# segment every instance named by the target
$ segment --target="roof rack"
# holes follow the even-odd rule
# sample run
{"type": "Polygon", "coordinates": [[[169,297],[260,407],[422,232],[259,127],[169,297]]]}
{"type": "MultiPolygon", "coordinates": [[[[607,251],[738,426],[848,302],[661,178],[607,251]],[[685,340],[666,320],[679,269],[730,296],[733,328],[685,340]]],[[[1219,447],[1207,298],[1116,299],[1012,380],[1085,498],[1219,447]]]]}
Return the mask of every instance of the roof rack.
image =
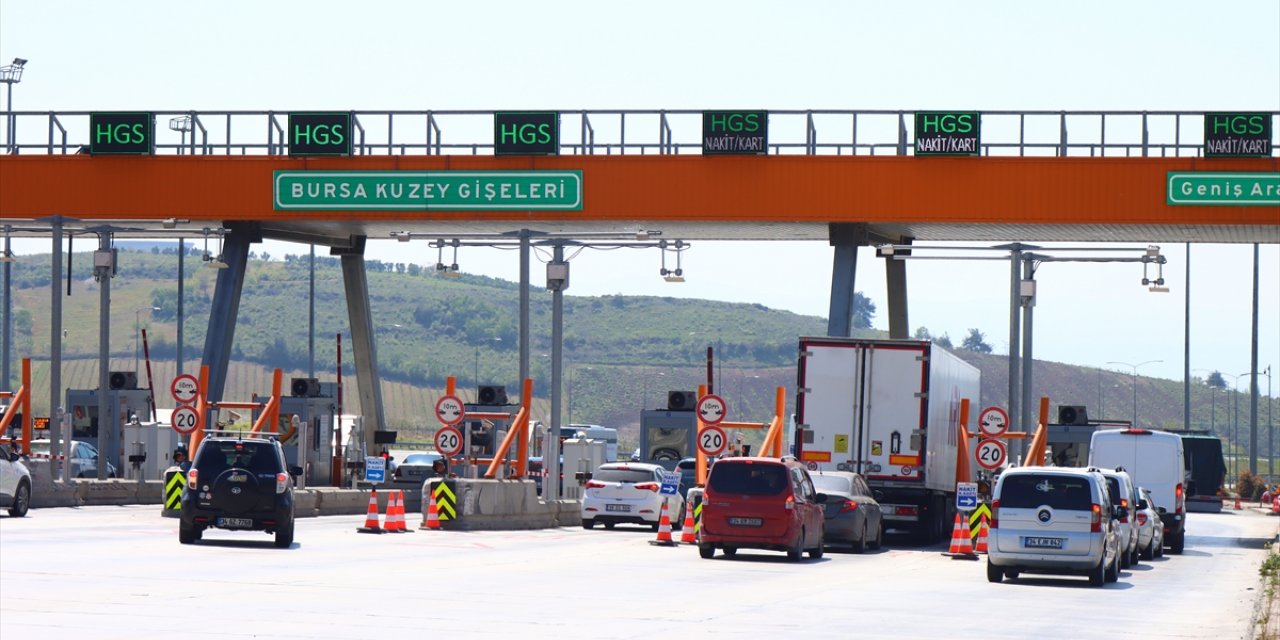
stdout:
{"type": "Polygon", "coordinates": [[[205,438],[214,437],[233,437],[243,439],[266,440],[275,441],[277,434],[269,433],[255,433],[250,431],[228,430],[205,430],[205,438]]]}

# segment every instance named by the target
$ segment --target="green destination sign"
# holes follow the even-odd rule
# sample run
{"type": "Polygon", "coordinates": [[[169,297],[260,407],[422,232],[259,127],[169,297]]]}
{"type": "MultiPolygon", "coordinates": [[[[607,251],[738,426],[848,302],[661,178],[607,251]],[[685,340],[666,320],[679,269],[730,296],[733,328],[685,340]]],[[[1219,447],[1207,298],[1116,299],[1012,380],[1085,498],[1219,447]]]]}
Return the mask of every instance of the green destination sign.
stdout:
{"type": "Polygon", "coordinates": [[[1168,172],[1167,177],[1167,202],[1171,205],[1219,206],[1224,205],[1251,206],[1280,206],[1280,173],[1168,172]]]}
{"type": "Polygon", "coordinates": [[[583,183],[581,170],[535,171],[274,171],[274,210],[419,210],[523,211],[528,210],[580,211],[583,203],[583,183]]]}

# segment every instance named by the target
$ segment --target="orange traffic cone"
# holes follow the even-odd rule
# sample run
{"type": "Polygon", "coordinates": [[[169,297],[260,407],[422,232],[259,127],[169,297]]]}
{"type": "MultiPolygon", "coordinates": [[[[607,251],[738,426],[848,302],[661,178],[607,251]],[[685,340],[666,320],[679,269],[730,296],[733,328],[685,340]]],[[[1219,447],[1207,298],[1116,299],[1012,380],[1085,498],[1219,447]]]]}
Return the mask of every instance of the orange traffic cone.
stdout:
{"type": "Polygon", "coordinates": [[[976,553],[983,554],[988,553],[988,539],[989,531],[986,518],[981,518],[979,532],[974,551],[976,553]]]}
{"type": "Polygon", "coordinates": [[[392,493],[393,504],[389,508],[389,518],[390,522],[387,528],[388,532],[395,533],[409,533],[406,525],[403,494],[403,490],[397,490],[392,493]]]}
{"type": "Polygon", "coordinates": [[[358,528],[358,532],[380,534],[384,532],[379,523],[379,518],[376,488],[371,491],[367,512],[366,521],[363,527],[358,528]]]}
{"type": "Polygon", "coordinates": [[[684,519],[680,541],[681,544],[694,544],[696,541],[695,530],[695,526],[693,518],[693,510],[691,501],[686,501],[686,514],[684,519]]]}
{"type": "Polygon", "coordinates": [[[1234,505],[1234,510],[1241,510],[1242,508],[1241,501],[1239,497],[1237,495],[1234,505]]]}
{"type": "Polygon", "coordinates": [[[438,509],[432,488],[428,485],[429,504],[424,516],[424,520],[420,528],[436,530],[441,529],[438,514],[438,509]]]}
{"type": "Polygon", "coordinates": [[[944,555],[948,555],[954,558],[973,559],[978,557],[974,554],[970,535],[970,531],[963,521],[961,514],[957,513],[953,529],[953,533],[949,549],[944,555]]]}
{"type": "Polygon", "coordinates": [[[666,501],[664,500],[661,510],[658,530],[656,540],[650,542],[650,544],[658,546],[677,546],[672,537],[672,531],[666,501]]]}

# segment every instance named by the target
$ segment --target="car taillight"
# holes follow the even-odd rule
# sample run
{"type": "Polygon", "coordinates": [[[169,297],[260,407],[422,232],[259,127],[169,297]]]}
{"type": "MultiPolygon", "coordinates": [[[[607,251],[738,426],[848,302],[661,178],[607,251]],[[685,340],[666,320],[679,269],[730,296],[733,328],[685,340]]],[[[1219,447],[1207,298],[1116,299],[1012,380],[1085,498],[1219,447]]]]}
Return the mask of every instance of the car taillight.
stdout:
{"type": "Polygon", "coordinates": [[[398,467],[397,467],[394,472],[393,477],[398,478],[402,477],[402,470],[398,467]]]}
{"type": "Polygon", "coordinates": [[[1177,483],[1175,490],[1175,513],[1180,515],[1183,511],[1184,503],[1184,491],[1182,483],[1177,483]]]}
{"type": "Polygon", "coordinates": [[[858,503],[853,501],[845,500],[841,507],[840,512],[844,512],[853,511],[858,508],[858,503]]]}
{"type": "Polygon", "coordinates": [[[1128,499],[1121,499],[1120,505],[1124,511],[1124,515],[1118,520],[1122,523],[1128,523],[1128,499]]]}
{"type": "Polygon", "coordinates": [[[1000,502],[999,500],[993,500],[991,504],[991,516],[989,525],[989,529],[994,529],[998,527],[998,518],[1000,502]]]}
{"type": "Polygon", "coordinates": [[[793,496],[788,496],[783,507],[787,510],[793,510],[795,505],[794,498],[793,496]]]}
{"type": "Polygon", "coordinates": [[[654,492],[659,491],[660,487],[659,483],[653,482],[647,482],[645,483],[641,483],[634,485],[635,488],[641,490],[648,490],[654,492]]]}
{"type": "Polygon", "coordinates": [[[1091,509],[1091,527],[1090,531],[1093,533],[1101,532],[1101,516],[1102,514],[1101,505],[1094,503],[1091,509]]]}
{"type": "Polygon", "coordinates": [[[284,473],[276,473],[276,491],[278,494],[286,491],[289,481],[289,476],[284,473]]]}
{"type": "Polygon", "coordinates": [[[606,487],[605,483],[598,481],[591,480],[587,482],[585,486],[588,488],[602,488],[606,487]]]}
{"type": "Polygon", "coordinates": [[[195,490],[197,487],[197,480],[198,472],[195,468],[191,468],[187,474],[187,484],[189,489],[195,490]]]}
{"type": "Polygon", "coordinates": [[[914,516],[918,515],[918,509],[914,506],[896,506],[893,513],[898,516],[914,516]]]}
{"type": "Polygon", "coordinates": [[[1146,526],[1148,518],[1146,513],[1138,513],[1137,516],[1137,523],[1141,526],[1146,526]]]}

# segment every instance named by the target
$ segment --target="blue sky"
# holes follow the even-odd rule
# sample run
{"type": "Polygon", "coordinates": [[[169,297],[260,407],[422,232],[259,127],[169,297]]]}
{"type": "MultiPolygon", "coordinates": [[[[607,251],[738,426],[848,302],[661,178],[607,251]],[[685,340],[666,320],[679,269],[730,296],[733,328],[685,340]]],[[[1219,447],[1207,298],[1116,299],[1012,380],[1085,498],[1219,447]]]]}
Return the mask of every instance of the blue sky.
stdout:
{"type": "MultiPolygon", "coordinates": [[[[1028,3],[702,2],[607,3],[603,2],[254,2],[186,3],[16,2],[0,2],[0,62],[23,56],[31,61],[13,97],[16,110],[575,109],[717,108],[822,109],[1280,110],[1280,5],[1273,1],[1028,3]]],[[[1168,294],[1148,294],[1138,265],[1047,264],[1040,269],[1035,331],[1038,359],[1121,369],[1105,362],[1164,360],[1141,368],[1142,374],[1181,378],[1186,255],[1182,245],[1166,245],[1168,294]]],[[[831,252],[825,243],[698,243],[684,255],[685,284],[662,282],[657,252],[582,252],[573,265],[570,295],[661,295],[752,302],[809,315],[826,316],[831,252]]],[[[1234,374],[1248,371],[1252,246],[1195,245],[1192,249],[1192,367],[1234,374]]],[[[1008,266],[1002,262],[910,262],[910,324],[958,340],[975,326],[1001,354],[1008,348],[1008,266]]],[[[1261,248],[1261,367],[1280,374],[1280,250],[1269,244],[1261,248]]],[[[865,249],[858,270],[858,288],[879,304],[876,326],[886,328],[883,264],[865,249]]],[[[513,253],[458,255],[462,270],[515,280],[518,271],[513,253]]],[[[382,241],[370,244],[372,258],[434,264],[435,253],[382,241]]],[[[305,245],[267,246],[273,255],[307,252],[305,245]]],[[[47,243],[21,242],[20,252],[48,251],[47,243]]]]}

